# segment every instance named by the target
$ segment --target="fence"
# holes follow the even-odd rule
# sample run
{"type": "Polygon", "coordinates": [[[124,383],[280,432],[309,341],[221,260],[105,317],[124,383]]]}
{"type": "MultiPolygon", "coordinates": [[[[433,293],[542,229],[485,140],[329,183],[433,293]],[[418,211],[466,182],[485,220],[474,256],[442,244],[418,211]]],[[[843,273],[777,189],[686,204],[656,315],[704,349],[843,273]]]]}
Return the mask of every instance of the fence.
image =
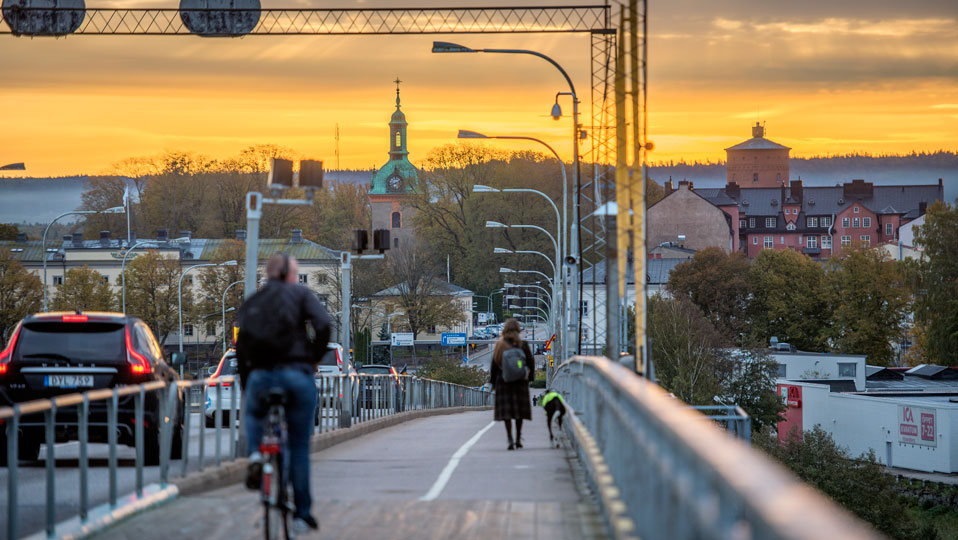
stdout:
{"type": "MultiPolygon", "coordinates": [[[[108,468],[108,509],[118,508],[117,451],[119,438],[135,447],[135,499],[142,499],[144,494],[144,467],[158,464],[160,488],[166,488],[174,459],[179,459],[179,477],[206,468],[209,457],[216,466],[237,458],[240,442],[238,421],[242,410],[242,393],[236,391],[232,375],[203,380],[163,382],[94,390],[0,407],[0,422],[5,423],[8,473],[6,538],[19,538],[18,507],[18,452],[22,428],[44,431],[46,478],[45,531],[48,538],[56,536],[56,429],[76,427],[79,443],[79,523],[85,525],[90,517],[88,446],[91,433],[109,446],[108,468]],[[194,388],[207,397],[201,418],[206,417],[207,427],[212,426],[214,435],[212,456],[207,456],[207,434],[201,427],[196,456],[192,455],[191,400],[194,388]],[[229,431],[224,449],[223,430],[229,431]]],[[[319,433],[405,411],[463,406],[488,406],[492,401],[488,392],[443,382],[406,376],[378,375],[316,375],[317,406],[314,433],[319,433]],[[345,384],[351,384],[353,399],[350,407],[344,402],[345,384]]]]}
{"type": "Polygon", "coordinates": [[[597,455],[596,462],[586,465],[609,527],[617,538],[640,538],[696,539],[835,538],[850,539],[878,537],[868,527],[749,446],[723,432],[712,420],[668,396],[662,389],[608,359],[597,357],[576,357],[558,368],[553,384],[564,396],[573,413],[569,426],[574,442],[589,455],[597,455]]]}
{"type": "Polygon", "coordinates": [[[749,443],[751,442],[751,418],[739,405],[717,405],[713,406],[694,406],[691,408],[704,414],[712,420],[717,422],[725,427],[729,433],[749,443]]]}

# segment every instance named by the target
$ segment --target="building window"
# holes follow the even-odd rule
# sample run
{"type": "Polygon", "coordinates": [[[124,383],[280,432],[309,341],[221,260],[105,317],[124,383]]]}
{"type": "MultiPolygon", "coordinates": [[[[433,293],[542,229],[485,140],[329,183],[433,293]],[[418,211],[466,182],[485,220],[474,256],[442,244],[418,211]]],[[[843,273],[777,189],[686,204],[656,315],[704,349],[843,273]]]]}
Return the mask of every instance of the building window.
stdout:
{"type": "Polygon", "coordinates": [[[856,217],[854,217],[852,221],[852,227],[855,228],[860,228],[860,218],[856,217]]]}
{"type": "Polygon", "coordinates": [[[787,208],[784,211],[785,214],[788,215],[791,213],[791,209],[787,208]]]}
{"type": "Polygon", "coordinates": [[[786,378],[786,364],[777,364],[777,372],[776,374],[777,378],[786,378]]]}
{"type": "Polygon", "coordinates": [[[788,223],[786,227],[787,230],[792,231],[796,230],[796,227],[794,223],[788,223]]]}
{"type": "Polygon", "coordinates": [[[753,173],[753,182],[758,182],[759,180],[759,174],[757,173],[753,173]]]}
{"type": "Polygon", "coordinates": [[[885,234],[888,236],[893,236],[894,232],[894,228],[892,223],[885,223],[885,234]]]}
{"type": "Polygon", "coordinates": [[[401,145],[401,132],[396,130],[395,134],[395,138],[394,147],[398,149],[401,145]]]}
{"type": "Polygon", "coordinates": [[[860,208],[856,206],[855,208],[854,206],[853,212],[856,214],[860,213],[860,208]]]}
{"type": "Polygon", "coordinates": [[[809,249],[816,249],[818,246],[818,237],[816,236],[810,236],[806,237],[806,247],[809,249]]]}
{"type": "Polygon", "coordinates": [[[845,228],[849,228],[850,221],[848,217],[843,217],[842,220],[842,227],[845,228]]]}
{"type": "Polygon", "coordinates": [[[840,362],[838,365],[838,377],[849,377],[853,378],[856,377],[856,363],[847,363],[840,362]]]}
{"type": "Polygon", "coordinates": [[[763,244],[765,249],[772,249],[773,247],[773,237],[771,236],[766,236],[765,235],[763,244]]]}
{"type": "Polygon", "coordinates": [[[391,216],[391,227],[395,229],[401,228],[401,217],[400,212],[393,212],[391,216]]]}
{"type": "Polygon", "coordinates": [[[758,240],[757,236],[753,236],[752,238],[753,242],[752,241],[753,245],[757,245],[758,241],[756,240],[758,240]]]}
{"type": "Polygon", "coordinates": [[[781,173],[776,173],[776,179],[777,183],[780,183],[781,181],[781,173]]]}
{"type": "Polygon", "coordinates": [[[865,246],[870,246],[870,235],[861,235],[860,239],[865,246]]]}
{"type": "Polygon", "coordinates": [[[822,236],[821,239],[821,245],[822,249],[832,249],[832,238],[829,236],[822,236]]]}
{"type": "Polygon", "coordinates": [[[308,285],[308,274],[298,274],[298,283],[306,285],[307,283],[308,285]]]}
{"type": "Polygon", "coordinates": [[[436,326],[434,325],[430,325],[427,329],[427,333],[432,334],[436,334],[436,326]]]}
{"type": "Polygon", "coordinates": [[[863,227],[866,228],[870,228],[871,226],[871,218],[869,217],[864,217],[863,220],[863,227]]]}
{"type": "Polygon", "coordinates": [[[102,281],[106,284],[109,284],[110,280],[108,275],[103,274],[101,277],[102,281]]]}
{"type": "Polygon", "coordinates": [[[394,238],[393,241],[393,248],[398,248],[399,246],[399,240],[398,238],[394,238]]]}
{"type": "Polygon", "coordinates": [[[818,227],[818,218],[816,217],[808,217],[806,221],[807,223],[807,227],[818,227]]]}
{"type": "Polygon", "coordinates": [[[741,221],[740,219],[740,229],[742,229],[746,228],[746,220],[742,219],[741,221]]]}
{"type": "Polygon", "coordinates": [[[842,235],[840,239],[840,242],[842,246],[850,246],[850,235],[842,235]]]}
{"type": "Polygon", "coordinates": [[[783,245],[785,244],[785,238],[784,236],[780,236],[780,244],[783,245]]]}
{"type": "Polygon", "coordinates": [[[766,228],[774,228],[776,225],[776,218],[772,217],[767,217],[765,221],[765,224],[766,228]]]}
{"type": "Polygon", "coordinates": [[[214,323],[208,323],[206,327],[206,335],[211,336],[215,336],[216,334],[216,324],[214,323]]]}
{"type": "Polygon", "coordinates": [[[587,300],[583,300],[582,303],[582,314],[583,316],[587,316],[589,312],[589,301],[587,300]]]}
{"type": "Polygon", "coordinates": [[[55,286],[59,286],[63,285],[64,277],[62,276],[53,276],[53,283],[55,286]]]}
{"type": "Polygon", "coordinates": [[[749,218],[749,228],[755,228],[755,218],[749,218]]]}
{"type": "Polygon", "coordinates": [[[194,335],[194,330],[193,325],[189,324],[185,324],[183,327],[183,335],[188,337],[194,335]]]}
{"type": "Polygon", "coordinates": [[[821,216],[820,221],[822,227],[829,227],[831,224],[831,218],[829,217],[822,217],[821,216]]]}

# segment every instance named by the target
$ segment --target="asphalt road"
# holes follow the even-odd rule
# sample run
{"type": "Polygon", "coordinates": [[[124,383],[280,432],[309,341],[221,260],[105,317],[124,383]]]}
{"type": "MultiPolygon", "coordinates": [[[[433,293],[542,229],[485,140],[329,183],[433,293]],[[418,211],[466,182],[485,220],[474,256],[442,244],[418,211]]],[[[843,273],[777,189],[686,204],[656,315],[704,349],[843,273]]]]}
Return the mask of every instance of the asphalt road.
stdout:
{"type": "MultiPolygon", "coordinates": [[[[550,445],[541,408],[524,428],[524,449],[507,452],[502,423],[492,423],[492,411],[472,412],[414,420],[360,437],[314,454],[311,475],[314,514],[321,522],[321,531],[307,538],[471,539],[505,538],[578,539],[603,537],[594,505],[580,495],[566,451],[550,445]]],[[[123,522],[97,537],[112,540],[166,540],[170,538],[239,539],[263,537],[260,522],[262,512],[257,495],[237,485],[191,496],[187,496],[123,522]]]]}

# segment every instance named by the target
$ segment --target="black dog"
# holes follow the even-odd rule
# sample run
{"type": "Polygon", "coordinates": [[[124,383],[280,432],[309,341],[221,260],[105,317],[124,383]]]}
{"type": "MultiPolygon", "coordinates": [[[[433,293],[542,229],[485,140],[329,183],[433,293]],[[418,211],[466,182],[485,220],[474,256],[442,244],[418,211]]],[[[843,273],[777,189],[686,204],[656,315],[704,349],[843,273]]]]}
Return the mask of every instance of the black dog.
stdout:
{"type": "Polygon", "coordinates": [[[556,441],[552,429],[552,421],[554,416],[558,413],[557,424],[560,430],[562,427],[562,422],[566,412],[566,408],[561,395],[557,392],[551,390],[539,399],[539,403],[543,405],[547,416],[547,426],[549,431],[550,441],[556,441]]]}

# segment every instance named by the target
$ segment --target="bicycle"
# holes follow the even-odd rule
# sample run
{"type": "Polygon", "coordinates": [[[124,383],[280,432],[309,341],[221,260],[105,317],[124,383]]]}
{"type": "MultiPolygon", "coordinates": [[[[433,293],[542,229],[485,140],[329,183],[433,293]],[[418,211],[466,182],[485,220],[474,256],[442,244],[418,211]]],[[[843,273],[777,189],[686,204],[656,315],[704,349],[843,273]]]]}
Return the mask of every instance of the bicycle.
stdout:
{"type": "Polygon", "coordinates": [[[281,523],[284,540],[290,540],[290,515],[292,511],[289,500],[286,478],[287,469],[284,457],[287,447],[287,429],[285,417],[286,391],[281,388],[271,388],[267,397],[269,409],[265,419],[263,433],[259,448],[262,461],[261,499],[264,507],[263,527],[266,540],[280,539],[279,530],[281,523]]]}

